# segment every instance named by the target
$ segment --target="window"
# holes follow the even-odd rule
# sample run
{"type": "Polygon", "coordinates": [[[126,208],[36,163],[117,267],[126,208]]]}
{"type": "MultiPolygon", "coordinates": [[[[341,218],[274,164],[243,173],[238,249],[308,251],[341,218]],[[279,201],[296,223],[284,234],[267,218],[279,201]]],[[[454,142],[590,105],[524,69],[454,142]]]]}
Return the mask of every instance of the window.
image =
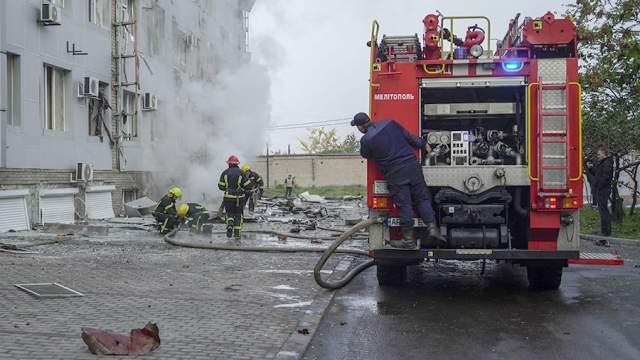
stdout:
{"type": "Polygon", "coordinates": [[[89,21],[94,24],[101,26],[102,28],[109,29],[110,27],[110,17],[111,7],[110,0],[89,0],[89,21]]]}
{"type": "Polygon", "coordinates": [[[7,54],[7,87],[6,91],[7,95],[7,125],[17,127],[21,125],[20,79],[20,67],[19,56],[14,54],[7,54]]]}
{"type": "Polygon", "coordinates": [[[138,198],[137,195],[137,190],[135,189],[124,189],[123,192],[123,203],[125,204],[132,201],[136,200],[138,198]]]}
{"type": "Polygon", "coordinates": [[[107,114],[107,110],[110,109],[110,105],[107,99],[108,95],[107,90],[108,84],[104,82],[99,82],[99,94],[98,98],[88,98],[88,122],[89,136],[98,136],[102,139],[102,134],[104,126],[103,122],[105,123],[107,128],[111,125],[107,114]]]}
{"type": "Polygon", "coordinates": [[[123,117],[122,115],[123,126],[122,131],[125,139],[130,139],[134,138],[138,136],[137,109],[137,98],[135,93],[130,91],[125,90],[123,93],[123,117]]]}
{"type": "Polygon", "coordinates": [[[44,110],[45,120],[44,124],[46,129],[52,130],[65,131],[65,98],[66,86],[65,86],[67,71],[50,65],[44,64],[44,80],[45,78],[44,95],[45,105],[44,110]]]}

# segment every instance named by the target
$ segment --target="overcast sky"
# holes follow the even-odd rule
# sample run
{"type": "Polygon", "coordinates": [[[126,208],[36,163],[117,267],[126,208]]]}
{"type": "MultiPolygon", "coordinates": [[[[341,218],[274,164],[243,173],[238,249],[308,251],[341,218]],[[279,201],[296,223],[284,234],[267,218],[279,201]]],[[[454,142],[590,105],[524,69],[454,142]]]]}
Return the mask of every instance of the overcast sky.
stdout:
{"type": "MultiPolygon", "coordinates": [[[[499,0],[491,1],[438,0],[424,1],[393,0],[329,0],[317,1],[295,0],[257,0],[250,17],[250,47],[255,59],[268,65],[272,82],[272,122],[276,125],[297,124],[305,122],[347,118],[360,111],[368,111],[368,73],[369,51],[365,44],[370,36],[372,20],[377,19],[381,25],[380,34],[397,35],[411,35],[417,32],[422,39],[423,27],[421,21],[426,14],[439,10],[445,15],[484,15],[491,19],[492,38],[503,38],[510,20],[518,11],[524,16],[540,17],[548,10],[562,14],[564,8],[561,4],[569,2],[560,0],[512,1],[499,0]]],[[[298,139],[306,137],[307,129],[271,131],[267,136],[272,150],[286,151],[288,143],[294,152],[300,152],[298,139]]],[[[353,131],[344,120],[343,126],[335,126],[343,136],[353,131]]],[[[455,27],[455,33],[464,39],[464,26],[455,27]]]]}

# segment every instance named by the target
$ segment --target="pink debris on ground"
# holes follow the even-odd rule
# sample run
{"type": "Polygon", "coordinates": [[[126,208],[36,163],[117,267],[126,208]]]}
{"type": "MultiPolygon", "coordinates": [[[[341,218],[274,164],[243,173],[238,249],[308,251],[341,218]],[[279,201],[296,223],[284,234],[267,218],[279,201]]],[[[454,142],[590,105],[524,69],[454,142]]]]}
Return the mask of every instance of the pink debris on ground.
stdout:
{"type": "Polygon", "coordinates": [[[81,328],[82,332],[82,338],[91,353],[98,355],[142,355],[153,351],[160,346],[159,330],[156,324],[149,322],[143,329],[132,329],[129,335],[124,335],[109,331],[91,328],[81,328]]]}

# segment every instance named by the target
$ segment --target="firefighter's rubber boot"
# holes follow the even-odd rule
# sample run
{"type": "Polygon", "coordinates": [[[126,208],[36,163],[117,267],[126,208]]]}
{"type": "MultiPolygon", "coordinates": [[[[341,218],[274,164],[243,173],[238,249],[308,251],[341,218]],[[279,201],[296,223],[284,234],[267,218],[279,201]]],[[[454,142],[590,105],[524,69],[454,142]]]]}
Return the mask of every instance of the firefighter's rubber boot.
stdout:
{"type": "Polygon", "coordinates": [[[232,226],[228,226],[226,230],[226,236],[227,238],[231,238],[233,235],[233,228],[232,226]]]}
{"type": "Polygon", "coordinates": [[[241,238],[240,229],[234,229],[233,233],[234,237],[236,240],[240,240],[241,238]]]}
{"type": "Polygon", "coordinates": [[[427,223],[428,237],[434,244],[437,248],[444,247],[448,244],[445,238],[441,235],[440,230],[436,223],[432,222],[428,224],[427,223]]]}
{"type": "Polygon", "coordinates": [[[406,249],[416,249],[417,245],[414,235],[413,228],[401,228],[402,236],[402,240],[391,240],[390,242],[391,246],[395,248],[406,249]]]}

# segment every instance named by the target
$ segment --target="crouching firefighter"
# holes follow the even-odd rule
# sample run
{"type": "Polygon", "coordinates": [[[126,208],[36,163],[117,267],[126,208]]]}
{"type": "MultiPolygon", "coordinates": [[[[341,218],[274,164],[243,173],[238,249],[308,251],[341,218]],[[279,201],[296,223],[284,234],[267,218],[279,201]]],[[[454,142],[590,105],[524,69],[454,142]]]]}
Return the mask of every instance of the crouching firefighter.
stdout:
{"type": "Polygon", "coordinates": [[[205,207],[197,203],[183,203],[177,206],[176,214],[179,222],[189,227],[190,231],[197,232],[202,232],[202,228],[204,223],[208,222],[209,218],[209,213],[205,207]]]}
{"type": "Polygon", "coordinates": [[[176,213],[176,201],[182,197],[182,192],[180,188],[176,187],[171,187],[165,196],[163,196],[153,213],[152,213],[159,227],[161,234],[165,234],[172,230],[172,225],[175,221],[176,213]]]}
{"type": "Polygon", "coordinates": [[[435,219],[435,214],[431,204],[431,194],[426,184],[421,166],[417,159],[413,148],[423,148],[430,153],[430,149],[425,139],[415,136],[410,133],[394,120],[371,121],[367,114],[361,112],[355,115],[350,126],[356,126],[362,134],[360,152],[361,156],[374,162],[387,181],[389,190],[399,212],[402,240],[390,241],[393,247],[412,249],[417,247],[413,229],[413,208],[415,207],[419,216],[427,226],[429,239],[438,247],[445,245],[446,241],[441,235],[435,219]]]}
{"type": "Polygon", "coordinates": [[[239,161],[237,157],[232,155],[227,159],[228,168],[221,174],[218,186],[220,190],[224,191],[224,196],[223,203],[226,215],[225,220],[227,228],[227,237],[234,237],[240,240],[240,235],[243,224],[243,209],[245,196],[247,191],[251,190],[251,180],[247,178],[240,168],[238,167],[239,161]]]}

